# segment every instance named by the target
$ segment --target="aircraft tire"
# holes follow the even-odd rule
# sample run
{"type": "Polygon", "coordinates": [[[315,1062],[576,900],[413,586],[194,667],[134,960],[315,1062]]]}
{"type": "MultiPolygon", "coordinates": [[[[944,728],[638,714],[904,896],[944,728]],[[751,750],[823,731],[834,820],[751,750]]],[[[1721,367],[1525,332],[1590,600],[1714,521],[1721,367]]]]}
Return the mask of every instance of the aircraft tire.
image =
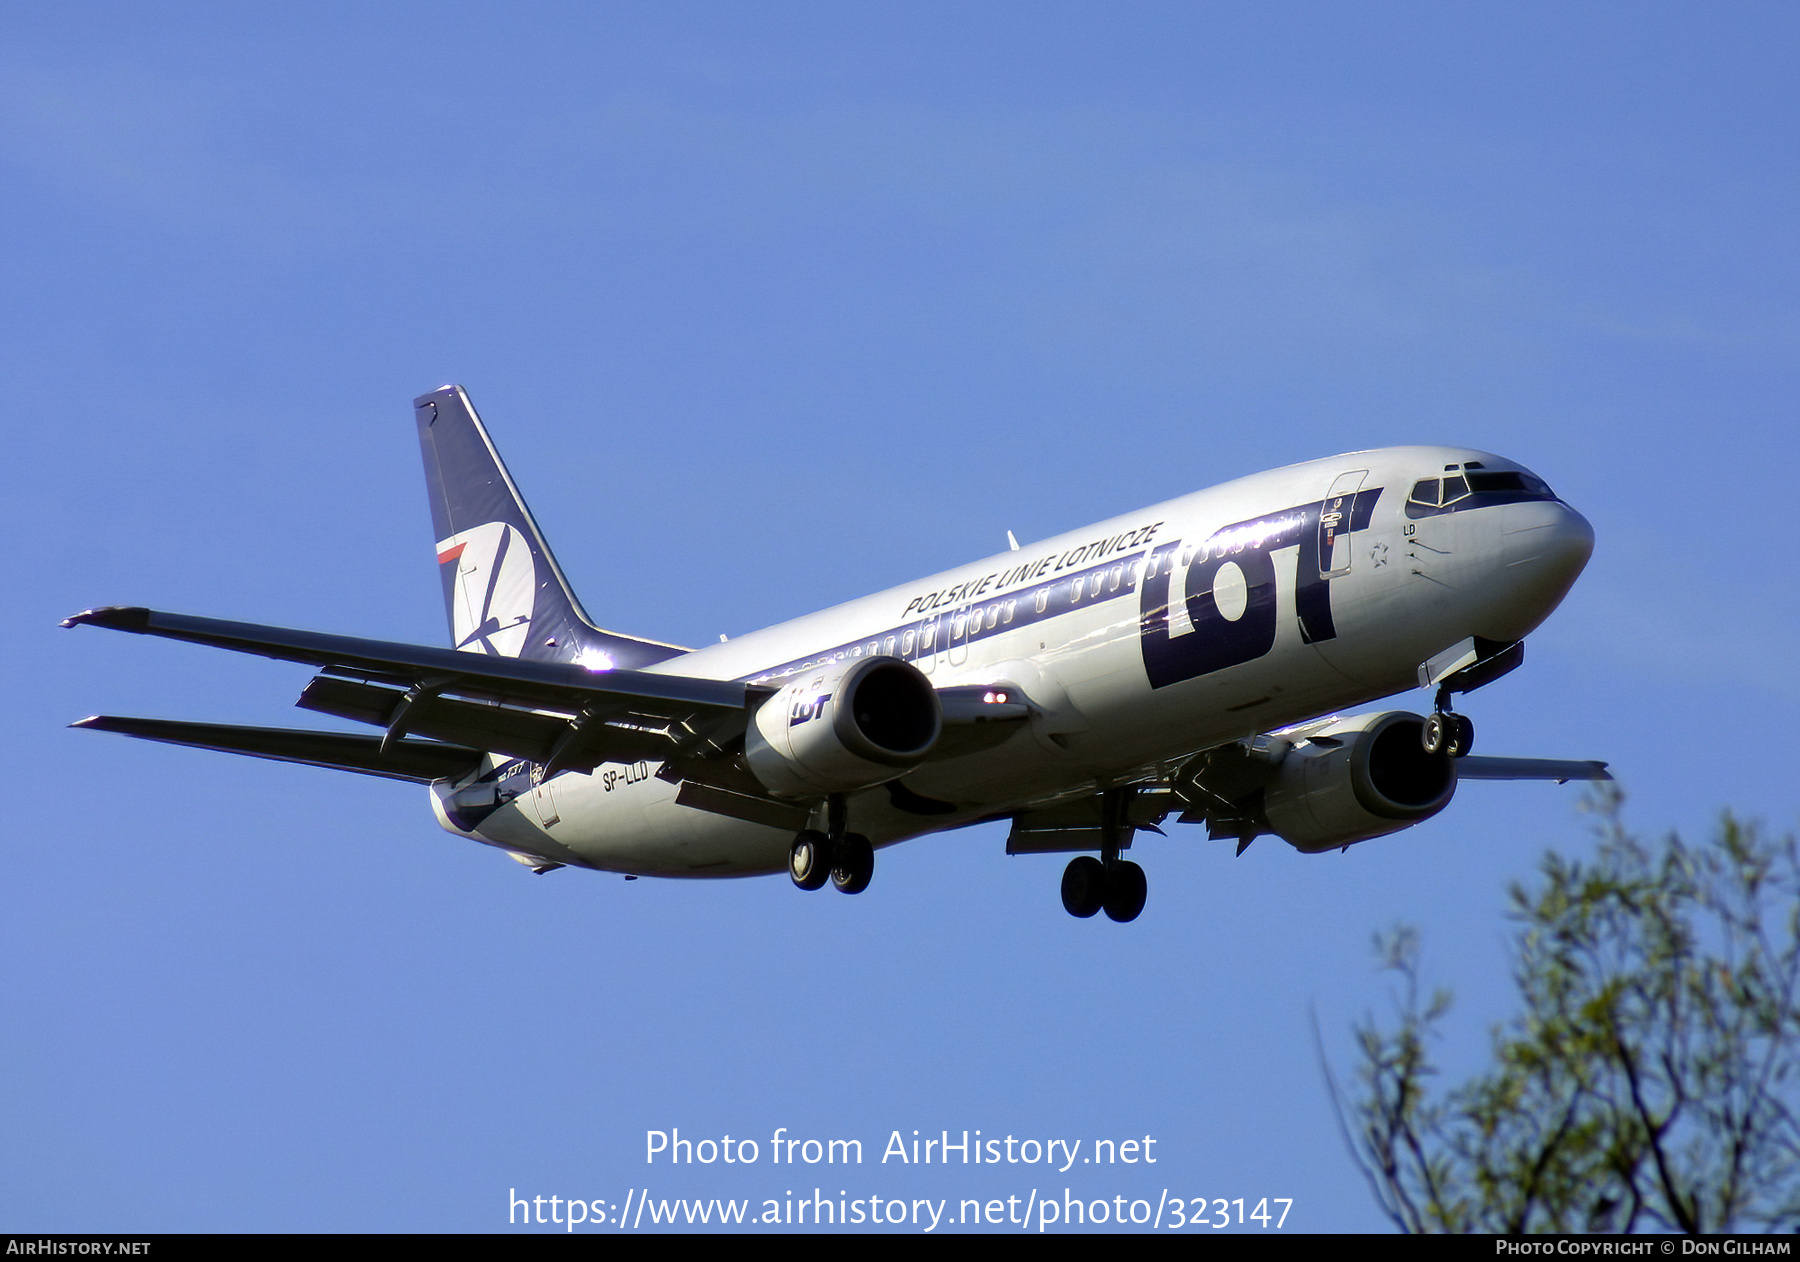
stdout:
{"type": "Polygon", "coordinates": [[[845,894],[857,894],[867,888],[872,878],[875,858],[872,844],[866,836],[849,832],[841,838],[834,849],[830,878],[836,889],[845,894]]]}
{"type": "Polygon", "coordinates": [[[1459,758],[1467,756],[1472,750],[1475,736],[1474,724],[1468,716],[1458,714],[1449,716],[1454,722],[1456,733],[1456,743],[1451,756],[1459,758]]]}
{"type": "Polygon", "coordinates": [[[1441,711],[1435,711],[1425,719],[1421,732],[1421,743],[1426,754],[1434,756],[1448,752],[1447,748],[1451,742],[1453,735],[1448,716],[1441,711]]]}
{"type": "Polygon", "coordinates": [[[1143,909],[1147,895],[1147,882],[1142,867],[1130,861],[1120,861],[1107,868],[1106,894],[1103,906],[1108,917],[1117,923],[1127,923],[1136,919],[1143,909]]]}
{"type": "Polygon", "coordinates": [[[799,889],[811,891],[821,888],[829,878],[831,866],[830,857],[831,846],[826,834],[817,830],[807,829],[798,834],[790,848],[789,874],[792,881],[799,889]]]}
{"type": "Polygon", "coordinates": [[[1066,911],[1079,919],[1092,917],[1102,908],[1108,887],[1106,867],[1096,858],[1088,854],[1073,859],[1065,869],[1061,884],[1061,898],[1066,911]]]}

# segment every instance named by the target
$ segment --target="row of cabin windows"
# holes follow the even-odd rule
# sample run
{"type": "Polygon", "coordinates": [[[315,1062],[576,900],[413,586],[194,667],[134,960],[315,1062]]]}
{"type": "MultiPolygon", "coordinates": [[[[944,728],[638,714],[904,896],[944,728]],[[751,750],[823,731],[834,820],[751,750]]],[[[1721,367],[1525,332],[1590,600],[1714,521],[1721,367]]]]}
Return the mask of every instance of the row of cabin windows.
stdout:
{"type": "MultiPolygon", "coordinates": [[[[911,658],[916,651],[926,654],[935,651],[937,626],[934,622],[917,632],[907,631],[898,636],[891,635],[843,650],[832,657],[804,667],[866,656],[885,655],[911,658]]],[[[1019,601],[1011,599],[954,616],[956,636],[971,635],[1013,623],[1019,601]]],[[[1124,582],[1126,567],[1122,562],[1106,573],[1073,580],[1070,600],[1077,603],[1088,591],[1097,596],[1106,590],[1117,591],[1124,582]]],[[[1051,589],[1047,587],[1036,592],[1036,611],[1041,614],[1047,610],[1051,589]]]]}

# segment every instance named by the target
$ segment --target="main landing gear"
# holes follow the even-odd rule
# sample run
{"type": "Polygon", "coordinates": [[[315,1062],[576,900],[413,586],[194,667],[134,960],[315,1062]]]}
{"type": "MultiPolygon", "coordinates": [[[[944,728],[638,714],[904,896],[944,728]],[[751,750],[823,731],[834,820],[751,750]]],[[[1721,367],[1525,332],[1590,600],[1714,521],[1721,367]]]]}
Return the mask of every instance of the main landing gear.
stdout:
{"type": "Polygon", "coordinates": [[[1142,868],[1134,862],[1117,859],[1107,863],[1091,855],[1082,855],[1071,861],[1065,870],[1061,885],[1063,907],[1074,917],[1088,918],[1103,910],[1112,921],[1123,923],[1132,921],[1142,912],[1147,896],[1147,881],[1142,868]]]}
{"type": "Polygon", "coordinates": [[[1064,908],[1075,917],[1088,918],[1103,910],[1112,921],[1123,923],[1135,920],[1144,909],[1147,893],[1147,881],[1142,867],[1119,856],[1128,845],[1135,830],[1127,814],[1133,791],[1128,788],[1106,790],[1102,796],[1102,856],[1080,855],[1069,863],[1062,878],[1061,895],[1064,908]]]}
{"type": "Polygon", "coordinates": [[[802,890],[822,889],[828,879],[841,893],[854,894],[865,890],[872,879],[874,864],[873,845],[865,835],[845,832],[846,812],[841,795],[832,795],[827,804],[827,832],[809,828],[799,833],[790,847],[789,873],[793,883],[802,890]]]}
{"type": "Polygon", "coordinates": [[[1434,703],[1434,711],[1425,721],[1421,735],[1422,744],[1427,754],[1461,758],[1470,753],[1474,742],[1474,724],[1468,716],[1450,712],[1451,696],[1448,688],[1440,687],[1434,703]]]}

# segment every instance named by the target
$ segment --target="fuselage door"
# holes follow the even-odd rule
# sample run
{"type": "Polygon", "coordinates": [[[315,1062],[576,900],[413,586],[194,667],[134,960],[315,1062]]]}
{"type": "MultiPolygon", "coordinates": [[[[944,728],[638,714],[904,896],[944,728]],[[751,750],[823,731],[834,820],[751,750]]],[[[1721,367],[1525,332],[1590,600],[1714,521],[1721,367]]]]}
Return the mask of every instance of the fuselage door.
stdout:
{"type": "Polygon", "coordinates": [[[923,621],[918,629],[916,655],[912,660],[914,665],[927,674],[932,673],[938,653],[943,649],[939,641],[942,630],[940,625],[942,621],[941,615],[933,615],[923,621]]]}
{"type": "Polygon", "coordinates": [[[980,611],[966,609],[951,614],[948,619],[948,633],[946,647],[946,664],[951,667],[959,667],[968,660],[968,641],[972,633],[972,621],[980,616],[980,611]]]}
{"type": "Polygon", "coordinates": [[[1330,579],[1348,574],[1352,566],[1352,550],[1350,534],[1352,510],[1356,495],[1368,473],[1368,469],[1343,472],[1335,478],[1321,505],[1318,527],[1318,552],[1321,578],[1330,579]]]}
{"type": "Polygon", "coordinates": [[[534,805],[540,820],[544,827],[548,828],[559,822],[559,814],[550,781],[542,778],[542,765],[534,764],[531,771],[531,778],[533,789],[534,805]]]}

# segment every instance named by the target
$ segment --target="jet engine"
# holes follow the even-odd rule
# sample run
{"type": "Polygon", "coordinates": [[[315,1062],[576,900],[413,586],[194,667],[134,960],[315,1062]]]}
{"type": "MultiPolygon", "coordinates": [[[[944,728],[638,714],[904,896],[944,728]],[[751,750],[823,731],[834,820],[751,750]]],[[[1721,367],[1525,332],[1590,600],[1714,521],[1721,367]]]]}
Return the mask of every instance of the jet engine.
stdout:
{"type": "Polygon", "coordinates": [[[1274,768],[1274,777],[1265,790],[1263,811],[1270,830],[1303,852],[1321,852],[1398,831],[1438,813],[1451,801],[1458,780],[1451,757],[1426,753],[1420,740],[1424,719],[1410,712],[1380,712],[1331,720],[1319,728],[1276,734],[1293,741],[1274,768]]]}
{"type": "Polygon", "coordinates": [[[771,793],[802,799],[854,791],[890,780],[926,758],[942,730],[942,706],[928,679],[916,667],[896,657],[875,656],[833,665],[804,675],[766,700],[756,711],[746,731],[745,752],[749,769],[771,793]]]}

